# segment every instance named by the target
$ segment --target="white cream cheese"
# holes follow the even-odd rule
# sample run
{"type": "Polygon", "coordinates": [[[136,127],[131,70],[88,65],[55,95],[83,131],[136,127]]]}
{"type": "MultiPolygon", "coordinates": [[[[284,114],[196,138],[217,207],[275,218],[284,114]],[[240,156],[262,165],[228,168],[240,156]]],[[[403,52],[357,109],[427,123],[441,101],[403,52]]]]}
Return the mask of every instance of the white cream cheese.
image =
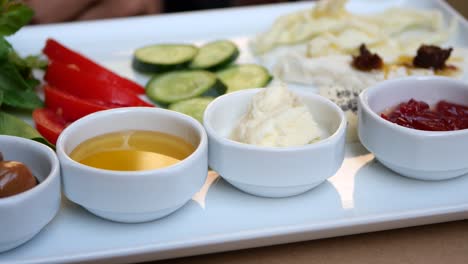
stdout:
{"type": "Polygon", "coordinates": [[[242,117],[233,131],[231,137],[234,141],[261,146],[279,147],[300,146],[308,144],[320,139],[320,130],[317,124],[309,110],[297,96],[291,92],[283,85],[274,86],[267,88],[254,96],[246,114],[242,117]]]}

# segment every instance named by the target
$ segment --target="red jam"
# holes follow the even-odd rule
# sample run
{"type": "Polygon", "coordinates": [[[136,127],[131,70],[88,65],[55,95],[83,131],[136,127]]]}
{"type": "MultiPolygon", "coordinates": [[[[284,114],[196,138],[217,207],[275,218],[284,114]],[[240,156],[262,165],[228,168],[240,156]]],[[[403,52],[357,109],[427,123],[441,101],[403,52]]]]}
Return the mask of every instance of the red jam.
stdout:
{"type": "Polygon", "coordinates": [[[464,129],[468,129],[468,106],[465,106],[444,101],[439,101],[432,110],[428,104],[422,101],[417,101],[413,99],[400,104],[393,110],[388,113],[382,113],[381,117],[389,121],[405,127],[429,131],[447,131],[464,129]]]}

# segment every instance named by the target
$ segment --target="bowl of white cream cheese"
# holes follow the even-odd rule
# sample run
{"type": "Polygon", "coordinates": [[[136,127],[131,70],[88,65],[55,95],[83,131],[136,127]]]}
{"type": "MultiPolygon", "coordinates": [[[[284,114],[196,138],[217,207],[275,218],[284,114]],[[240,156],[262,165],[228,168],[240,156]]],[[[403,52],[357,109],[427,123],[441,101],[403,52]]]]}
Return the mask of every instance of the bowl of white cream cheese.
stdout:
{"type": "Polygon", "coordinates": [[[343,111],[335,104],[322,96],[308,93],[291,93],[284,84],[262,89],[250,89],[227,94],[217,98],[207,107],[204,116],[204,124],[209,140],[209,166],[216,171],[228,182],[242,191],[255,195],[267,197],[285,197],[299,194],[310,190],[335,174],[342,164],[344,157],[346,121],[343,111]]]}

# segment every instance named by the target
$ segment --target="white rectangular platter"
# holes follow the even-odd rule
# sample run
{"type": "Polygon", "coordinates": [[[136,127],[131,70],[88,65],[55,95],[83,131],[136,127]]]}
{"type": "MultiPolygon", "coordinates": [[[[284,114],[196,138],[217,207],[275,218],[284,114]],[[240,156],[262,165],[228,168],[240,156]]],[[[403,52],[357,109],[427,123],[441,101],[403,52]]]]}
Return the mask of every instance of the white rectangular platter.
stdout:
{"type": "MultiPolygon", "coordinates": [[[[455,220],[468,218],[468,175],[447,181],[435,182],[417,181],[402,177],[384,168],[359,143],[347,145],[346,159],[340,171],[328,181],[305,194],[290,198],[276,199],[261,198],[242,193],[212,173],[202,190],[192,200],[176,213],[157,221],[139,224],[121,224],[100,219],[64,198],[61,209],[55,219],[33,239],[22,246],[0,255],[0,263],[82,263],[86,262],[113,263],[135,262],[170,258],[307,240],[455,220]]],[[[311,1],[249,8],[242,8],[102,21],[26,27],[10,39],[15,47],[22,54],[39,53],[47,37],[52,37],[114,70],[143,84],[148,78],[132,71],[130,64],[131,54],[135,48],[148,44],[162,42],[191,42],[200,43],[215,39],[228,38],[236,41],[243,51],[239,62],[255,61],[247,46],[248,38],[265,29],[280,15],[313,6],[311,1]]],[[[444,2],[435,0],[354,0],[348,6],[352,12],[371,13],[393,6],[410,6],[420,8],[438,8],[447,19],[457,17],[459,30],[450,43],[468,47],[468,24],[444,2]]]]}

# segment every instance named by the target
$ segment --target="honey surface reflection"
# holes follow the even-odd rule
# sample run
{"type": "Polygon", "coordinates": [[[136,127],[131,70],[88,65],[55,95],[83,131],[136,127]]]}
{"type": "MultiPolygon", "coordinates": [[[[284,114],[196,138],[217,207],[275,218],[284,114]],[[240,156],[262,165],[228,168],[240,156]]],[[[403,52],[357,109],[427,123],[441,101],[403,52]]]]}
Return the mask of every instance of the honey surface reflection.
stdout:
{"type": "Polygon", "coordinates": [[[183,139],[179,137],[165,133],[153,131],[123,131],[98,136],[85,141],[79,145],[71,152],[70,157],[76,161],[88,166],[103,169],[121,171],[138,171],[158,169],[170,166],[175,164],[189,156],[195,149],[195,147],[183,139]]]}

